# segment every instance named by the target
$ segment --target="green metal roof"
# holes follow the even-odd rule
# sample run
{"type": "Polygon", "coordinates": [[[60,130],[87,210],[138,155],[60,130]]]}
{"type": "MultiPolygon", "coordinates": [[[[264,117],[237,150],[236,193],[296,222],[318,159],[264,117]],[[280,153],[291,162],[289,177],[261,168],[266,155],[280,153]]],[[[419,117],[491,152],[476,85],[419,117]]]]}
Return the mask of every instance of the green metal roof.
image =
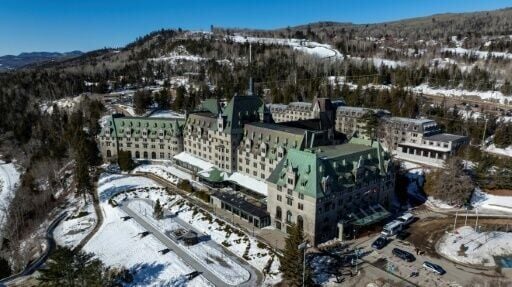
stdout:
{"type": "Polygon", "coordinates": [[[259,121],[265,112],[268,112],[266,107],[262,99],[256,96],[234,96],[224,110],[222,115],[225,117],[226,121],[224,132],[230,133],[237,132],[242,132],[242,129],[245,123],[254,122],[259,121]]]}
{"type": "Polygon", "coordinates": [[[214,167],[211,170],[199,172],[198,175],[203,178],[210,182],[216,182],[214,183],[222,182],[226,179],[225,178],[226,173],[214,167]]]}
{"type": "Polygon", "coordinates": [[[143,130],[147,130],[149,139],[158,137],[158,131],[162,130],[164,133],[164,137],[176,136],[181,134],[185,123],[185,119],[169,118],[160,118],[138,117],[116,117],[112,116],[108,121],[106,126],[102,128],[100,135],[101,136],[105,135],[106,130],[110,129],[111,134],[119,137],[123,136],[127,133],[130,133],[135,136],[140,136],[143,130]]]}
{"type": "Polygon", "coordinates": [[[222,112],[220,104],[218,100],[216,99],[205,99],[199,106],[198,111],[207,111],[215,115],[217,115],[222,112]]]}
{"type": "Polygon", "coordinates": [[[356,218],[353,222],[350,222],[354,225],[361,226],[368,226],[381,221],[385,219],[391,215],[391,213],[386,210],[382,207],[382,206],[378,205],[374,208],[370,207],[366,209],[365,210],[366,215],[360,217],[355,214],[351,214],[351,217],[356,218]]]}
{"type": "Polygon", "coordinates": [[[286,171],[293,171],[296,176],[294,191],[319,199],[330,192],[336,192],[353,186],[359,182],[368,180],[382,176],[387,172],[387,165],[383,161],[390,162],[383,159],[388,157],[377,147],[351,143],[346,144],[329,146],[322,146],[309,150],[289,149],[287,154],[267,179],[271,182],[280,186],[285,186],[287,182],[286,171]]]}

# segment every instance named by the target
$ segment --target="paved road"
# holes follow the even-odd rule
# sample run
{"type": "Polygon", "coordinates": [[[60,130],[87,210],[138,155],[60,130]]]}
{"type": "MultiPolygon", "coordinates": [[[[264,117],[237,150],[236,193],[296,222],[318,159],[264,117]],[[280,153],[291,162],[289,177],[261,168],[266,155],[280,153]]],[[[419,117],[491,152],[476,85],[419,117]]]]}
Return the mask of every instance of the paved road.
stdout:
{"type": "Polygon", "coordinates": [[[47,248],[40,257],[28,265],[23,271],[19,273],[6,278],[0,279],[0,286],[4,286],[4,285],[15,281],[24,277],[32,274],[42,266],[46,261],[53,250],[55,249],[56,245],[55,241],[53,237],[53,233],[58,224],[67,216],[67,212],[64,212],[57,217],[49,226],[46,232],[47,248]]]}
{"type": "MultiPolygon", "coordinates": [[[[385,258],[397,268],[395,273],[420,286],[465,286],[471,282],[475,277],[484,278],[489,278],[482,275],[492,275],[481,271],[475,270],[471,270],[455,264],[443,258],[433,258],[427,255],[416,255],[413,247],[406,242],[394,239],[386,247],[381,250],[375,251],[363,258],[367,261],[374,263],[380,258],[385,258]],[[408,263],[392,255],[392,248],[399,248],[407,251],[411,253],[416,257],[416,261],[408,263]],[[423,261],[430,261],[443,267],[448,272],[444,275],[440,276],[422,267],[423,261]],[[409,277],[413,271],[419,271],[420,277],[409,277]]],[[[379,236],[377,235],[359,246],[366,248],[366,252],[374,250],[369,245],[379,236]]]]}
{"type": "Polygon", "coordinates": [[[92,195],[92,201],[93,203],[96,216],[96,223],[92,231],[87,234],[79,243],[74,249],[75,251],[80,250],[84,247],[97,232],[102,225],[103,223],[103,214],[99,204],[99,199],[97,181],[96,181],[94,185],[94,192],[92,195]]]}
{"type": "Polygon", "coordinates": [[[173,241],[169,237],[149,223],[143,217],[128,207],[126,202],[120,202],[119,207],[130,216],[145,229],[150,232],[163,244],[178,255],[183,261],[197,271],[201,272],[204,277],[210,282],[216,286],[240,286],[244,287],[255,286],[259,286],[260,282],[259,276],[250,268],[247,268],[251,275],[249,280],[241,284],[233,285],[226,284],[225,281],[220,278],[182,249],[183,247],[173,241]]]}

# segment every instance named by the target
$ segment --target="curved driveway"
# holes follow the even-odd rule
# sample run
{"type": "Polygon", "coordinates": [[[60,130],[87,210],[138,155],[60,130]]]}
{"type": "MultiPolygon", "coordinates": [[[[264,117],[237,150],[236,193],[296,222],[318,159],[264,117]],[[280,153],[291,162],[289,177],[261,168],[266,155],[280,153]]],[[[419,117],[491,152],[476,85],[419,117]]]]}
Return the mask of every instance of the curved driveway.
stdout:
{"type": "MultiPolygon", "coordinates": [[[[245,282],[235,285],[229,285],[221,278],[220,278],[213,272],[203,264],[187,253],[181,245],[175,242],[163,232],[155,227],[149,222],[137,213],[128,207],[128,201],[118,203],[121,210],[130,216],[145,229],[150,232],[163,244],[168,248],[174,252],[185,262],[195,270],[201,272],[204,277],[210,282],[216,286],[242,286],[240,287],[259,286],[261,283],[262,277],[259,271],[235,255],[223,249],[227,256],[228,256],[239,264],[250,273],[250,278],[245,282]]],[[[192,227],[183,221],[179,221],[185,226],[192,227]]]]}

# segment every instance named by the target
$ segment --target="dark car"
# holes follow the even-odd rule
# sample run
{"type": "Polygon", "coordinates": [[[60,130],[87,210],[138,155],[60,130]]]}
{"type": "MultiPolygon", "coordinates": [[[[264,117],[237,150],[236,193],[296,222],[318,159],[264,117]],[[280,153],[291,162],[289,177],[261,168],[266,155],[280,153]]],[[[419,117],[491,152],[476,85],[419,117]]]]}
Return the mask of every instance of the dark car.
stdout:
{"type": "Polygon", "coordinates": [[[412,262],[416,259],[414,255],[406,251],[402,250],[398,248],[394,248],[392,251],[392,254],[408,262],[412,262]]]}
{"type": "Polygon", "coordinates": [[[379,250],[383,248],[387,245],[388,241],[388,239],[384,237],[380,236],[382,237],[378,237],[372,244],[372,248],[377,249],[379,250]]]}
{"type": "Polygon", "coordinates": [[[411,233],[406,231],[402,231],[397,234],[397,239],[402,240],[404,240],[411,235],[411,233]]]}
{"type": "Polygon", "coordinates": [[[423,264],[423,267],[432,271],[440,275],[442,275],[446,273],[446,271],[440,266],[431,262],[427,261],[426,260],[423,264]]]}

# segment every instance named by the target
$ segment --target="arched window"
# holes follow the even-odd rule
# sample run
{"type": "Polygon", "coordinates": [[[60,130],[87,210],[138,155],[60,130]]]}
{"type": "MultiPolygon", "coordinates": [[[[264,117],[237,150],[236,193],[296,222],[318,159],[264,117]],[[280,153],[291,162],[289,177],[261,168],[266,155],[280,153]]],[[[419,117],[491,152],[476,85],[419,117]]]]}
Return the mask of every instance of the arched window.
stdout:
{"type": "Polygon", "coordinates": [[[109,150],[107,150],[107,157],[111,157],[112,155],[111,156],[111,151],[109,150]]]}
{"type": "Polygon", "coordinates": [[[280,207],[278,205],[276,208],[276,212],[275,216],[277,218],[275,219],[282,220],[282,211],[280,207]]]}
{"type": "Polygon", "coordinates": [[[288,223],[292,223],[292,215],[291,211],[287,211],[286,216],[286,222],[288,223]]]}
{"type": "Polygon", "coordinates": [[[152,152],[151,154],[151,158],[154,159],[156,159],[156,152],[152,152]]]}
{"type": "Polygon", "coordinates": [[[298,215],[297,218],[297,225],[300,230],[303,230],[303,219],[301,215],[298,215]]]}
{"type": "Polygon", "coordinates": [[[135,158],[139,159],[140,157],[140,153],[141,152],[137,151],[135,153],[135,158]]]}
{"type": "Polygon", "coordinates": [[[143,154],[144,159],[147,159],[148,158],[148,154],[147,151],[144,151],[143,154]]]}

